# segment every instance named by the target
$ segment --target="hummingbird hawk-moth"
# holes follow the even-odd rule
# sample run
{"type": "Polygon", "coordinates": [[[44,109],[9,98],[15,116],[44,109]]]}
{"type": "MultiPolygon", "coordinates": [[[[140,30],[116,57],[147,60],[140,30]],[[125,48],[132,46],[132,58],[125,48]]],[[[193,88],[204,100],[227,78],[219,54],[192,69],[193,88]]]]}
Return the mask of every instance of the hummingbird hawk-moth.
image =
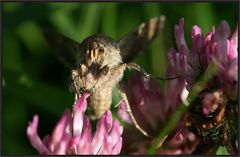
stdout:
{"type": "MultiPolygon", "coordinates": [[[[89,103],[97,118],[101,117],[110,107],[112,100],[112,88],[119,83],[123,76],[126,68],[134,69],[144,73],[144,75],[147,75],[141,67],[134,63],[130,63],[138,54],[146,49],[156,37],[164,25],[165,16],[161,16],[152,18],[148,21],[139,25],[135,30],[129,33],[117,42],[116,43],[113,39],[102,34],[98,34],[92,35],[86,38],[80,43],[53,31],[45,31],[44,34],[47,41],[55,50],[54,51],[59,57],[59,59],[71,68],[71,87],[76,95],[77,99],[83,92],[90,92],[89,103]]],[[[134,123],[137,128],[146,135],[146,132],[139,127],[132,113],[125,94],[121,94],[127,105],[127,108],[134,123]]]]}

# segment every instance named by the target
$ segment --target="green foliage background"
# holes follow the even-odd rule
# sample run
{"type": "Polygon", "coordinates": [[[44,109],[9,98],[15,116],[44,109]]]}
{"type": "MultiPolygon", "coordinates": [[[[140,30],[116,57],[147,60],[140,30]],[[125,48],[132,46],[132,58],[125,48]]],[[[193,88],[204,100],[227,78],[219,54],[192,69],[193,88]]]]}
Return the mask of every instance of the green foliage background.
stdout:
{"type": "MultiPolygon", "coordinates": [[[[167,64],[167,52],[169,48],[176,47],[174,37],[174,26],[182,16],[185,18],[185,32],[188,45],[191,45],[191,26],[196,25],[201,27],[204,34],[210,31],[214,25],[218,26],[221,20],[227,20],[232,30],[234,30],[236,26],[238,18],[238,2],[224,3],[123,3],[62,3],[58,2],[52,3],[14,3],[4,2],[2,6],[2,64],[2,145],[2,154],[7,155],[28,155],[37,153],[31,146],[26,135],[26,130],[28,123],[36,112],[40,117],[39,133],[41,138],[45,135],[51,132],[55,124],[65,108],[71,108],[75,97],[68,90],[68,78],[70,71],[62,65],[52,53],[45,40],[42,33],[42,28],[46,27],[51,28],[66,35],[79,42],[86,37],[95,33],[103,33],[117,40],[135,28],[137,25],[153,16],[166,15],[166,26],[164,30],[145,53],[136,58],[135,62],[142,66],[148,72],[158,76],[164,76],[164,72],[167,64]]],[[[114,104],[117,104],[116,91],[114,91],[114,104]]]]}

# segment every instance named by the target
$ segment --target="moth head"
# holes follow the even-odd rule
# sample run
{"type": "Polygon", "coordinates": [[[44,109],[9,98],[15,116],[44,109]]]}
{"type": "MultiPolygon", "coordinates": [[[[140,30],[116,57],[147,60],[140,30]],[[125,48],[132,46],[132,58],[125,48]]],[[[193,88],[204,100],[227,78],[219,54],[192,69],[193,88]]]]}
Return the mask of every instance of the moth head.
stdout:
{"type": "Polygon", "coordinates": [[[106,66],[107,66],[110,68],[115,67],[113,66],[119,65],[122,61],[122,59],[120,55],[120,50],[117,43],[113,41],[114,40],[104,35],[98,34],[100,35],[93,35],[83,40],[82,44],[81,45],[81,50],[83,54],[83,58],[82,63],[89,67],[93,66],[94,67],[100,69],[106,66]]]}

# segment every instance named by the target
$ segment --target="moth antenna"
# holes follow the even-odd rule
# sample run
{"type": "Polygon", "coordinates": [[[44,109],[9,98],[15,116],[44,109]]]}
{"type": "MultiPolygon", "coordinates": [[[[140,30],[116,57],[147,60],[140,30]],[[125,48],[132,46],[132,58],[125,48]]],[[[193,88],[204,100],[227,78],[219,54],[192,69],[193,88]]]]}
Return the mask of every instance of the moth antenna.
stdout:
{"type": "Polygon", "coordinates": [[[146,71],[137,64],[135,63],[127,63],[127,67],[130,69],[132,69],[138,71],[144,75],[146,77],[150,76],[150,74],[149,74],[146,72],[144,72],[146,71]]]}
{"type": "Polygon", "coordinates": [[[156,79],[164,81],[167,80],[172,80],[182,77],[178,75],[174,77],[168,77],[166,78],[153,76],[150,74],[149,74],[142,68],[137,64],[133,63],[127,63],[127,67],[130,69],[132,69],[138,71],[144,75],[144,77],[149,77],[150,76],[156,79]]]}

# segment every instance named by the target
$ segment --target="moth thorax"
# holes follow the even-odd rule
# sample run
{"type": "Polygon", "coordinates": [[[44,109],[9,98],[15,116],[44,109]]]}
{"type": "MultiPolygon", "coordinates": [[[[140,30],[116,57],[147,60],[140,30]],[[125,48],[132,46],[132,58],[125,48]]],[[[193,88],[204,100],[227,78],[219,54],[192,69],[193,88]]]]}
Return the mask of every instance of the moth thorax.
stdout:
{"type": "Polygon", "coordinates": [[[110,68],[114,67],[120,64],[121,62],[122,64],[122,59],[120,54],[120,50],[118,49],[110,49],[107,51],[109,51],[106,55],[103,61],[101,66],[104,67],[104,66],[108,66],[110,68]]]}

